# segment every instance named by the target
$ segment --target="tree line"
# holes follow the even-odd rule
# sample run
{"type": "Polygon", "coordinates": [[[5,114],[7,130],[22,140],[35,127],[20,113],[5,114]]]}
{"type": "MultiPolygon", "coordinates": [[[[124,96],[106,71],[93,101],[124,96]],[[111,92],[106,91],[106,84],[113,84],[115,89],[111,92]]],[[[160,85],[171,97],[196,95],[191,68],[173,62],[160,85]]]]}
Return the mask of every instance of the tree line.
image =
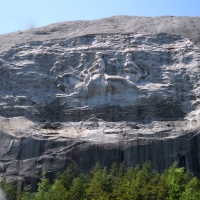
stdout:
{"type": "Polygon", "coordinates": [[[5,179],[0,183],[0,187],[4,192],[7,200],[82,200],[200,200],[200,180],[190,172],[185,170],[183,167],[179,168],[176,162],[168,169],[161,173],[157,172],[152,166],[151,162],[147,161],[141,168],[138,164],[136,167],[127,167],[122,163],[119,167],[115,162],[109,170],[107,167],[101,167],[100,163],[97,163],[90,172],[89,174],[79,173],[78,165],[74,162],[71,163],[63,173],[58,174],[53,183],[46,177],[46,173],[44,171],[41,180],[38,184],[38,188],[36,192],[31,192],[31,186],[27,186],[23,191],[17,189],[17,180],[9,184],[5,179]]]}

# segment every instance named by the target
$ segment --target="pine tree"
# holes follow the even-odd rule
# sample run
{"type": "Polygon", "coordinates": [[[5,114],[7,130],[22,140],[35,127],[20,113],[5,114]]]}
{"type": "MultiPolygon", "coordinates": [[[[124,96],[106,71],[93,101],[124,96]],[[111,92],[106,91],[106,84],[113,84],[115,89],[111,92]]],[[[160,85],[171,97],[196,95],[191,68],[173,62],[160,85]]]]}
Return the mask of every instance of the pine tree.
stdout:
{"type": "Polygon", "coordinates": [[[38,190],[35,194],[35,200],[52,200],[51,192],[50,188],[51,190],[51,185],[48,178],[46,178],[46,172],[43,172],[41,182],[38,183],[38,190]]]}

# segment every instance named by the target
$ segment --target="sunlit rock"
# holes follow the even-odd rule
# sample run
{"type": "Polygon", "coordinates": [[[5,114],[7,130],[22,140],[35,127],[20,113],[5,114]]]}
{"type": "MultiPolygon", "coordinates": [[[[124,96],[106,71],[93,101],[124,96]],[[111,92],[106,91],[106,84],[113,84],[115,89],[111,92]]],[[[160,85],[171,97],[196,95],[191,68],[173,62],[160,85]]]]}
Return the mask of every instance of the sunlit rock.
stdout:
{"type": "Polygon", "coordinates": [[[0,105],[0,177],[8,179],[18,179],[22,188],[30,183],[34,188],[42,172],[47,170],[47,175],[53,179],[59,170],[63,170],[73,159],[79,164],[81,171],[88,172],[99,160],[102,165],[110,165],[114,162],[120,163],[124,161],[129,166],[143,163],[150,159],[157,170],[163,170],[171,165],[175,160],[181,165],[199,175],[199,117],[200,56],[199,29],[195,28],[200,26],[199,18],[170,17],[143,18],[122,16],[99,20],[62,23],[22,32],[23,34],[13,33],[0,36],[0,105]]]}

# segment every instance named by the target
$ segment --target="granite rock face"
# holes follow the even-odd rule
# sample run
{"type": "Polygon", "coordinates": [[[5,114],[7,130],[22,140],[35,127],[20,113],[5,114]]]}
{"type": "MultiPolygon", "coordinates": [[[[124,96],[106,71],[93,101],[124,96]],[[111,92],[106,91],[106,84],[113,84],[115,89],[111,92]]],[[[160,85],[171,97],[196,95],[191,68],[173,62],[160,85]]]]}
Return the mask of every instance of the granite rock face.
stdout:
{"type": "Polygon", "coordinates": [[[113,162],[120,163],[124,161],[129,167],[141,164],[150,159],[157,170],[163,170],[175,161],[200,176],[199,140],[200,63],[200,18],[178,17],[162,17],[148,18],[120,16],[91,21],[65,22],[27,31],[8,34],[0,36],[0,137],[0,178],[18,179],[21,186],[31,183],[34,187],[44,170],[52,179],[58,171],[64,169],[73,159],[79,164],[81,171],[87,172],[99,161],[104,165],[110,166],[113,162]]]}

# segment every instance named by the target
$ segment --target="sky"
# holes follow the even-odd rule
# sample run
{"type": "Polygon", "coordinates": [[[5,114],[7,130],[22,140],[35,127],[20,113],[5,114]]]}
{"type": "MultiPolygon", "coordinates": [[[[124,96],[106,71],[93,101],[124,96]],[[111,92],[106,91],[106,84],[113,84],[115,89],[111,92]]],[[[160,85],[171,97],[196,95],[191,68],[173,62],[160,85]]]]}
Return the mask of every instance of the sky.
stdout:
{"type": "Polygon", "coordinates": [[[149,16],[147,17],[156,16],[168,15],[173,16],[200,16],[200,0],[0,0],[0,34],[3,34],[13,32],[20,30],[26,30],[31,28],[35,28],[59,22],[79,20],[90,20],[103,18],[118,15],[141,16],[149,16]]]}

